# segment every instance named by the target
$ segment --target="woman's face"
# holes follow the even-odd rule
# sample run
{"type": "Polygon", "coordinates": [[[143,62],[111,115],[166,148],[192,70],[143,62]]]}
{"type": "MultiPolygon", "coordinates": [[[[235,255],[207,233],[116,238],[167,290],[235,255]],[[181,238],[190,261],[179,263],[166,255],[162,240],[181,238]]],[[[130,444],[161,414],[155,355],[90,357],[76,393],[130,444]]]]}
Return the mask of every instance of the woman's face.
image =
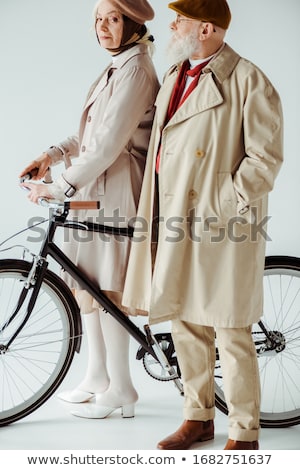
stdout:
{"type": "Polygon", "coordinates": [[[96,16],[96,32],[101,46],[106,49],[114,49],[120,46],[123,34],[123,26],[124,24],[122,15],[109,0],[102,0],[98,5],[96,16]]]}

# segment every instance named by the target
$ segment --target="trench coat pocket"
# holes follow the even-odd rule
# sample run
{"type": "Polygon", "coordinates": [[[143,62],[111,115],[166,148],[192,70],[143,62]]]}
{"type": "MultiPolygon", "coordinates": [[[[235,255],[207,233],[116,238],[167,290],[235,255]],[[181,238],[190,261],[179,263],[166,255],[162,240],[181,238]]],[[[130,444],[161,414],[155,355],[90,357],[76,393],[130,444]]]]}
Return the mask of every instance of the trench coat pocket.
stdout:
{"type": "Polygon", "coordinates": [[[220,212],[220,216],[222,221],[226,222],[232,217],[237,217],[237,211],[238,201],[236,193],[234,188],[232,176],[230,172],[223,172],[218,174],[218,192],[220,212]]]}

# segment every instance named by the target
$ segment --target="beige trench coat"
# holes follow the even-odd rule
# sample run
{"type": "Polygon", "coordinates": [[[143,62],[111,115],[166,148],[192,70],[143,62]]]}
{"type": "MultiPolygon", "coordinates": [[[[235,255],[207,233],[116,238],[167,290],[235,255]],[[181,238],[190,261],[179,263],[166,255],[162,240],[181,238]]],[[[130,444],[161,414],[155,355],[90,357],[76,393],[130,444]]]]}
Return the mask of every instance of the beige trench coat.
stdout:
{"type": "Polygon", "coordinates": [[[264,263],[267,207],[267,195],[271,190],[283,158],[282,129],[282,111],[279,97],[272,85],[260,70],[250,62],[242,58],[226,44],[204,70],[197,87],[164,128],[164,123],[169,100],[178,72],[177,68],[170,71],[166,78],[156,100],[157,110],[152,134],[138,213],[139,219],[130,257],[123,299],[124,305],[149,311],[151,323],[177,318],[198,324],[221,327],[243,327],[258,320],[262,312],[262,279],[264,263]],[[161,142],[161,160],[158,180],[159,202],[159,231],[156,260],[152,276],[151,255],[151,224],[154,214],[153,210],[155,193],[155,160],[161,142]]]}
{"type": "MultiPolygon", "coordinates": [[[[101,224],[127,227],[131,219],[135,217],[139,198],[154,112],[154,103],[159,87],[157,76],[146,45],[135,46],[119,55],[115,61],[109,66],[91,88],[86,101],[80,123],[79,133],[65,140],[58,145],[65,153],[64,159],[71,165],[49,188],[52,194],[59,199],[65,199],[64,192],[72,185],[77,189],[73,199],[100,201],[101,206],[100,211],[83,211],[73,212],[72,216],[78,220],[88,220],[101,224]]],[[[68,253],[76,264],[81,267],[88,277],[99,284],[103,290],[122,291],[130,246],[130,240],[126,237],[112,237],[107,235],[78,232],[71,234],[66,231],[64,235],[64,251],[68,253]]],[[[62,155],[58,148],[48,150],[54,165],[62,160],[62,155]]],[[[78,287],[73,281],[69,280],[70,287],[78,287]]]]}

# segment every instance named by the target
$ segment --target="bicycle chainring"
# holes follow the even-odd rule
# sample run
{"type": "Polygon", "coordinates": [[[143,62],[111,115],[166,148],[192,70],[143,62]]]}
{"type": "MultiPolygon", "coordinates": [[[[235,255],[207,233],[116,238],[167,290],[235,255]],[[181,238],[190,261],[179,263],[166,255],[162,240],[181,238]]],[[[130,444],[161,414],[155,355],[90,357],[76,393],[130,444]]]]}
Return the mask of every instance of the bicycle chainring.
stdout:
{"type": "Polygon", "coordinates": [[[147,373],[154,379],[160,381],[170,381],[175,379],[180,378],[181,375],[174,346],[172,338],[170,333],[162,333],[154,335],[161,349],[164,353],[169,363],[176,370],[176,375],[170,375],[162,366],[151,354],[144,350],[143,361],[143,365],[147,373]]]}

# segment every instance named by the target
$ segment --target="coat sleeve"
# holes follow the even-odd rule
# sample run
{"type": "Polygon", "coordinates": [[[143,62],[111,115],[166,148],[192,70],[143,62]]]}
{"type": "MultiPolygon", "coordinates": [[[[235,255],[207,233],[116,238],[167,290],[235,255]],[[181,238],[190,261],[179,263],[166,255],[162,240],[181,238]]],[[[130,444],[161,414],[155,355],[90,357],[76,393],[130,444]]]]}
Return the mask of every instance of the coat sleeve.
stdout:
{"type": "Polygon", "coordinates": [[[67,168],[70,164],[70,159],[73,157],[78,157],[79,153],[79,142],[78,133],[69,137],[55,146],[50,147],[47,151],[47,154],[51,157],[52,165],[56,165],[62,161],[64,161],[67,168]],[[68,164],[65,163],[68,162],[68,164]]]}
{"type": "Polygon", "coordinates": [[[62,194],[71,185],[78,190],[85,186],[96,175],[100,176],[104,172],[115,162],[130,139],[138,126],[147,110],[153,105],[154,100],[152,83],[149,83],[149,78],[147,72],[142,68],[136,66],[124,71],[115,81],[112,95],[107,106],[104,117],[101,121],[89,145],[89,151],[84,154],[80,154],[73,165],[66,170],[49,188],[50,192],[56,197],[62,194]]]}
{"type": "Polygon", "coordinates": [[[281,102],[278,94],[272,85],[262,72],[255,68],[250,72],[245,83],[245,98],[243,119],[244,135],[245,156],[242,161],[234,176],[234,185],[238,198],[238,213],[242,214],[246,214],[253,203],[264,196],[273,189],[274,181],[280,169],[283,159],[283,120],[281,102]]]}

